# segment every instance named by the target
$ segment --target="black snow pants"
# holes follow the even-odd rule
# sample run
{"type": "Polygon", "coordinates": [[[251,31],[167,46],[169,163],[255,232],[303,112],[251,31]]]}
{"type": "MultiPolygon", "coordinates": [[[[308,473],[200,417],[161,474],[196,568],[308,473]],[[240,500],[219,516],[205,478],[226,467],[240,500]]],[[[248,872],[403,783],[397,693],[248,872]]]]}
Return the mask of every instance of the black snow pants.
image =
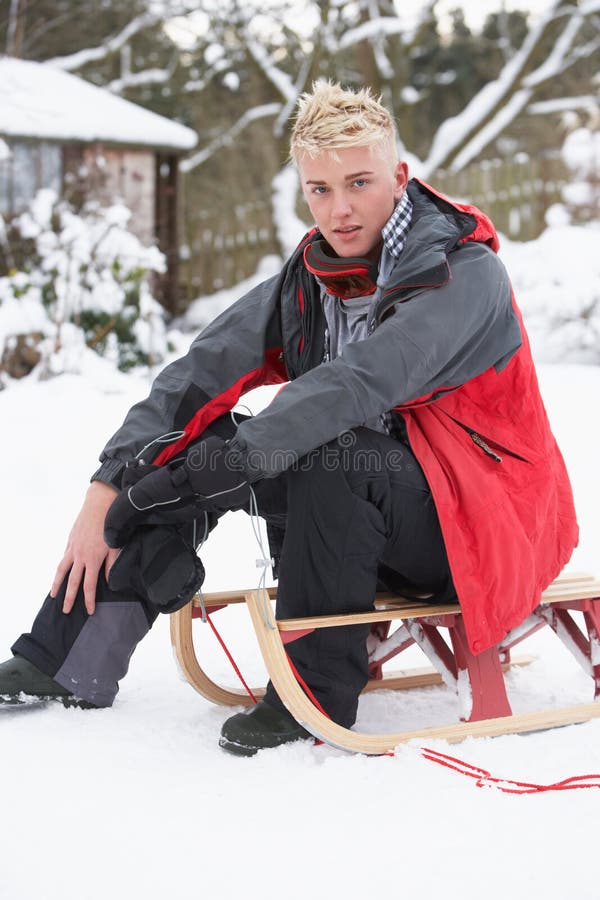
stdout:
{"type": "MultiPolygon", "coordinates": [[[[361,427],[312,452],[280,476],[255,484],[260,515],[275,526],[286,525],[280,564],[276,614],[280,618],[372,610],[377,587],[400,590],[409,588],[431,591],[438,602],[454,599],[455,594],[435,507],[425,477],[409,448],[390,437],[361,427]]],[[[47,597],[28,634],[23,634],[11,648],[75,694],[99,706],[111,706],[136,645],[151,628],[159,612],[145,597],[135,593],[109,590],[102,573],[98,583],[96,612],[90,617],[85,610],[82,587],[70,615],[61,613],[66,580],[55,600],[47,597]]],[[[332,719],[347,728],[355,722],[358,697],[368,678],[366,640],[369,626],[355,625],[320,629],[287,645],[287,650],[299,672],[332,719]]],[[[283,707],[270,683],[265,697],[270,706],[283,707]]]]}

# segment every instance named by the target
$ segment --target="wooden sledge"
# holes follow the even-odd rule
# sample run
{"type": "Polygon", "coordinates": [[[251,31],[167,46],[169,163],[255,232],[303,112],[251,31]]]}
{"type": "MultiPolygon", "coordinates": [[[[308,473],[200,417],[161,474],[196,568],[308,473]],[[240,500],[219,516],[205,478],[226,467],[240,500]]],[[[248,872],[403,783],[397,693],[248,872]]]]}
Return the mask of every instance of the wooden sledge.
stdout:
{"type": "MultiPolygon", "coordinates": [[[[277,588],[204,594],[171,616],[171,636],[174,652],[183,675],[198,692],[215,703],[231,706],[250,705],[254,702],[245,690],[223,687],[211,679],[201,667],[193,645],[192,620],[234,604],[247,604],[269,676],[289,711],[313,736],[344,750],[372,754],[386,753],[404,741],[440,738],[456,743],[469,736],[495,736],[511,733],[523,733],[587,721],[600,715],[600,581],[587,574],[563,574],[544,592],[540,606],[498,645],[475,656],[469,650],[459,605],[453,604],[434,605],[423,598],[408,598],[390,594],[377,594],[374,611],[354,614],[275,620],[272,604],[277,588]],[[368,645],[371,677],[365,690],[400,689],[444,683],[457,693],[459,723],[389,734],[364,734],[341,727],[322,714],[304,692],[290,666],[284,645],[316,629],[362,623],[372,624],[368,645]],[[544,626],[549,626],[593,681],[595,702],[524,714],[512,714],[502,674],[512,665],[527,665],[532,657],[511,658],[511,648],[544,626]],[[415,643],[425,654],[434,667],[383,674],[382,665],[415,643]],[[581,612],[587,634],[580,628],[572,615],[581,612]],[[400,626],[389,635],[390,624],[397,622],[400,626]],[[449,642],[442,637],[442,629],[448,631],[449,642]]],[[[252,688],[256,700],[264,695],[264,688],[252,688]]]]}

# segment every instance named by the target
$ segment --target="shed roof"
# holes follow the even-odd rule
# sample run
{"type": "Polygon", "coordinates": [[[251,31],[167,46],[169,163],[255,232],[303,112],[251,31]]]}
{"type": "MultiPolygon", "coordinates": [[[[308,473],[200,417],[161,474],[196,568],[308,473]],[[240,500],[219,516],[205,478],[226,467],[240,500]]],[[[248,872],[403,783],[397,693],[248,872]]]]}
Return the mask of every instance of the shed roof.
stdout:
{"type": "Polygon", "coordinates": [[[144,146],[184,151],[193,148],[198,140],[193,130],[117,96],[78,77],[46,64],[0,56],[0,135],[15,138],[34,138],[42,140],[94,142],[98,141],[126,145],[144,146]]]}

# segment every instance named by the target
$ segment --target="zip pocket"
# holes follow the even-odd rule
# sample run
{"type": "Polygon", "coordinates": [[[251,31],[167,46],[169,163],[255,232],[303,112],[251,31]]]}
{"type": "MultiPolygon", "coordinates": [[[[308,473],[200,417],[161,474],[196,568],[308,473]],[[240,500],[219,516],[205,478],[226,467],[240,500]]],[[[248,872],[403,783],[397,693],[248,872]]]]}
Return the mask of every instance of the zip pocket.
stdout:
{"type": "Polygon", "coordinates": [[[472,441],[484,453],[496,462],[501,463],[505,455],[531,465],[530,460],[511,450],[488,437],[483,437],[474,429],[466,425],[447,413],[444,414],[468,433],[472,441]]]}

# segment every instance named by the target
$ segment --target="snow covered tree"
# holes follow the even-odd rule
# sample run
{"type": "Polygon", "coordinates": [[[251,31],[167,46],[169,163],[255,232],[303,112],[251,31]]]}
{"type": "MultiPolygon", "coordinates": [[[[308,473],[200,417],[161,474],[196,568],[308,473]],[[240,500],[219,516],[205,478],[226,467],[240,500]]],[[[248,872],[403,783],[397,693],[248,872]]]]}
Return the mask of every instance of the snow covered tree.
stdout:
{"type": "MultiPolygon", "coordinates": [[[[434,180],[440,171],[459,172],[476,160],[524,151],[534,158],[554,145],[557,152],[565,135],[561,116],[574,110],[588,125],[600,42],[600,0],[548,1],[545,11],[534,20],[524,12],[498,11],[488,18],[480,35],[472,32],[458,8],[451,16],[449,29],[441,30],[436,0],[427,0],[412,18],[398,0],[267,0],[259,5],[241,0],[207,0],[200,9],[192,0],[56,0],[25,4],[25,0],[10,0],[10,13],[0,24],[0,41],[20,49],[21,53],[70,70],[197,129],[201,148],[185,161],[184,255],[187,259],[189,297],[229,284],[248,274],[262,254],[288,248],[293,236],[273,229],[281,210],[270,209],[273,180],[285,165],[289,123],[298,94],[317,77],[332,77],[352,86],[370,84],[392,109],[398,123],[399,144],[414,174],[434,180]]],[[[276,196],[281,200],[285,185],[293,191],[293,179],[277,181],[276,196]]],[[[293,210],[294,197],[285,202],[293,210]]]]}

